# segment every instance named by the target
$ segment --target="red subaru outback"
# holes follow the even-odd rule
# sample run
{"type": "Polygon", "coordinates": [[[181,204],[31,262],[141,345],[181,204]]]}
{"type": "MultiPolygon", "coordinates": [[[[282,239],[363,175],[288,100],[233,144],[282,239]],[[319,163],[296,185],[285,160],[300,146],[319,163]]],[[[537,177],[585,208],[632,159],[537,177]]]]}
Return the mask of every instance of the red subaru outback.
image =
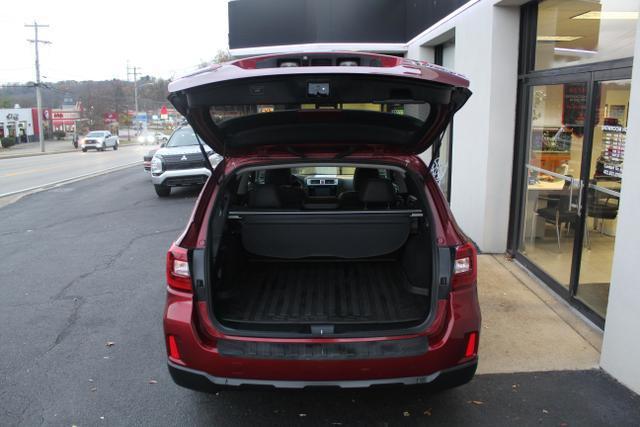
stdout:
{"type": "Polygon", "coordinates": [[[454,114],[471,95],[466,78],[433,65],[397,57],[350,52],[256,56],[205,69],[170,83],[170,101],[187,119],[204,143],[223,156],[201,193],[185,231],[167,253],[167,301],[163,319],[170,374],[178,385],[205,391],[220,386],[262,385],[284,388],[331,386],[344,388],[435,383],[451,386],[467,383],[475,374],[481,317],[476,290],[476,250],[455,223],[436,182],[418,154],[437,143],[454,114]]]}

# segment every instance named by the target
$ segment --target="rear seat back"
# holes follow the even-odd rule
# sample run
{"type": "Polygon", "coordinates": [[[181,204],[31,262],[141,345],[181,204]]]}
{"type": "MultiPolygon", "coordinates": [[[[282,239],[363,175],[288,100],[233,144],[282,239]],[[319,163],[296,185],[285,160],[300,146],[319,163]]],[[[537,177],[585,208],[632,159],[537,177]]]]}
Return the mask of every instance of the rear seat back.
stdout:
{"type": "Polygon", "coordinates": [[[275,209],[282,208],[283,205],[277,186],[272,184],[258,184],[248,194],[248,207],[256,209],[275,209]]]}
{"type": "Polygon", "coordinates": [[[388,179],[380,178],[370,178],[363,184],[358,192],[359,199],[364,205],[365,209],[378,208],[390,208],[395,202],[396,195],[392,183],[388,179]]]}
{"type": "Polygon", "coordinates": [[[283,168],[285,169],[271,169],[265,170],[264,183],[276,186],[283,206],[289,208],[298,208],[302,207],[305,196],[304,192],[301,188],[293,186],[294,182],[291,174],[290,169],[283,168]]]}

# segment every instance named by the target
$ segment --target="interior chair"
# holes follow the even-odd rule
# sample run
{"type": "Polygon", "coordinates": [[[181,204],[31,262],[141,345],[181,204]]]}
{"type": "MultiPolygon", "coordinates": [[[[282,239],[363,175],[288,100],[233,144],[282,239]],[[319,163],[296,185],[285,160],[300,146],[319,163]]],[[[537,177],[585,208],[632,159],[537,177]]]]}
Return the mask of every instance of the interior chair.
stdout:
{"type": "MultiPolygon", "coordinates": [[[[594,230],[598,230],[598,219],[600,223],[599,229],[602,233],[602,228],[605,220],[613,220],[617,218],[619,203],[619,198],[611,195],[605,194],[592,188],[588,188],[587,207],[587,216],[594,219],[594,230]]],[[[589,227],[586,227],[586,238],[587,248],[591,250],[591,240],[589,227]]],[[[595,180],[590,183],[596,184],[595,180]]]]}
{"type": "Polygon", "coordinates": [[[563,225],[572,226],[576,226],[578,219],[578,215],[577,211],[572,209],[571,203],[572,199],[571,194],[567,194],[567,190],[572,183],[566,180],[564,188],[561,193],[550,196],[542,196],[537,198],[534,210],[533,224],[531,234],[532,242],[535,235],[535,218],[540,217],[544,219],[545,223],[551,224],[555,226],[558,248],[561,252],[560,232],[563,225]],[[546,200],[548,204],[544,207],[538,209],[537,205],[539,200],[546,200]]]}

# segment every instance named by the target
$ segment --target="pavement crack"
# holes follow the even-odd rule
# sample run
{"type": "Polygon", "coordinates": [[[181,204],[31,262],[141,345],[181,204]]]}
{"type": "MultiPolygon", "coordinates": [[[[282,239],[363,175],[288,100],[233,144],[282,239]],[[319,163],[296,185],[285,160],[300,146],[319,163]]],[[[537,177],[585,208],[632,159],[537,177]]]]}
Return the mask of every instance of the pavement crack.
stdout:
{"type": "Polygon", "coordinates": [[[76,296],[72,297],[71,296],[66,298],[68,299],[73,298],[74,303],[74,307],[71,313],[68,318],[66,323],[62,329],[58,334],[55,339],[53,343],[47,350],[45,354],[50,352],[52,350],[66,338],[70,332],[71,328],[75,325],[79,318],[79,309],[83,306],[85,302],[84,298],[80,296],[76,296]]]}
{"type": "Polygon", "coordinates": [[[181,231],[181,228],[171,228],[173,229],[161,230],[142,234],[132,238],[120,249],[114,254],[110,256],[106,262],[97,265],[91,270],[76,277],[63,286],[59,292],[52,298],[54,301],[67,300],[72,299],[74,302],[74,307],[61,331],[57,335],[53,343],[48,349],[45,354],[51,351],[67,337],[70,332],[71,328],[75,325],[79,318],[79,311],[85,302],[85,297],[78,295],[65,295],[69,288],[86,278],[91,276],[97,272],[107,270],[113,266],[118,259],[122,257],[125,252],[137,241],[147,237],[173,232],[181,231]]]}
{"type": "Polygon", "coordinates": [[[182,230],[182,228],[173,228],[171,229],[151,232],[139,235],[131,239],[120,249],[114,254],[110,256],[106,262],[96,265],[93,269],[78,276],[73,279],[66,284],[61,289],[52,299],[57,300],[63,299],[67,290],[72,286],[82,280],[97,273],[108,269],[113,266],[118,259],[122,257],[125,252],[136,242],[141,239],[148,237],[182,230]]]}

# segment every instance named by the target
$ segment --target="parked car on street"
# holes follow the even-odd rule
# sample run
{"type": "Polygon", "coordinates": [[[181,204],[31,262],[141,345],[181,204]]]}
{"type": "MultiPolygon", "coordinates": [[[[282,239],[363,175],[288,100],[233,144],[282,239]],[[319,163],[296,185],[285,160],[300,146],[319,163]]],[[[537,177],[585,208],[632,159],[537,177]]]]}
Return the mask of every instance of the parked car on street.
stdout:
{"type": "MultiPolygon", "coordinates": [[[[385,385],[418,385],[432,383],[449,388],[469,382],[476,371],[481,318],[476,286],[477,269],[476,248],[456,224],[436,181],[418,154],[437,143],[454,115],[470,97],[469,82],[462,76],[430,64],[397,57],[350,52],[273,55],[241,59],[175,80],[169,85],[169,99],[207,145],[224,156],[204,186],[186,228],[167,253],[167,300],[163,317],[169,371],[178,385],[199,390],[250,385],[292,388],[325,386],[346,388],[385,385]]],[[[159,149],[154,159],[158,172],[165,154],[159,149]]]]}
{"type": "Polygon", "coordinates": [[[113,148],[113,150],[117,150],[119,145],[119,141],[117,136],[112,134],[108,131],[91,131],[81,140],[80,147],[84,153],[88,150],[93,149],[100,151],[104,151],[108,148],[113,148]]]}
{"type": "MultiPolygon", "coordinates": [[[[190,126],[184,126],[177,129],[171,136],[165,146],[157,150],[151,160],[150,169],[152,181],[156,192],[159,197],[166,197],[170,195],[172,187],[201,185],[205,183],[211,173],[207,166],[207,162],[194,131],[190,126]]],[[[222,157],[217,154],[208,146],[203,146],[210,163],[215,167],[222,157]]]]}
{"type": "Polygon", "coordinates": [[[158,146],[151,148],[143,157],[143,166],[145,171],[150,172],[151,170],[151,162],[155,154],[161,147],[162,146],[158,146]]]}

